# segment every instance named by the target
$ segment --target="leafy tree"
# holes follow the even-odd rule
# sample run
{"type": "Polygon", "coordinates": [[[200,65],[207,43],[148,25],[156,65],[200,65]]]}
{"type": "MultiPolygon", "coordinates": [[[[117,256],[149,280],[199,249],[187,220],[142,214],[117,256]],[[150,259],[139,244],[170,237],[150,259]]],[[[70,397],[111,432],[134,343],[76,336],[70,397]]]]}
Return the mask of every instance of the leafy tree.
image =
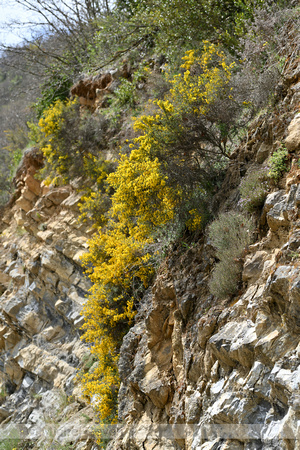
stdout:
{"type": "Polygon", "coordinates": [[[255,0],[169,0],[120,0],[116,2],[116,7],[108,17],[100,21],[101,30],[97,34],[96,40],[98,48],[96,52],[96,60],[100,68],[138,49],[140,53],[159,52],[163,53],[171,60],[177,60],[179,47],[181,50],[200,47],[202,40],[208,39],[212,42],[224,44],[233,54],[239,45],[239,37],[245,33],[247,28],[247,21],[253,20],[255,8],[260,7],[264,8],[275,1],[255,0]]]}
{"type": "Polygon", "coordinates": [[[11,46],[0,42],[0,48],[8,57],[2,62],[9,67],[18,68],[30,73],[42,82],[42,96],[37,105],[38,115],[41,115],[43,107],[49,107],[52,102],[58,99],[63,99],[67,97],[69,88],[76,76],[83,71],[91,54],[95,49],[94,36],[98,27],[97,21],[107,16],[110,12],[109,2],[104,0],[72,0],[68,1],[44,0],[13,0],[11,6],[18,5],[31,14],[30,28],[32,35],[28,36],[28,23],[16,20],[6,25],[11,29],[26,29],[27,33],[23,33],[21,45],[11,46]]]}

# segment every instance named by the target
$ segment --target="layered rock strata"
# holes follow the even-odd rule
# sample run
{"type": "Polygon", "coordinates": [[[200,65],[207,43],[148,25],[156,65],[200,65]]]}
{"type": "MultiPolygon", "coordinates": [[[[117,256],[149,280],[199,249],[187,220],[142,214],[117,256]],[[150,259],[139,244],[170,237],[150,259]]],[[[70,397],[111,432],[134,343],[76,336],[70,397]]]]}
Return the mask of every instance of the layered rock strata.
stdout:
{"type": "Polygon", "coordinates": [[[274,187],[267,197],[261,216],[256,216],[257,228],[256,240],[249,248],[243,261],[243,286],[236,297],[221,302],[209,294],[208,285],[215,263],[215,252],[206,235],[188,250],[184,246],[173,252],[160,269],[156,282],[145,298],[135,325],[125,338],[121,351],[120,368],[122,383],[119,396],[120,406],[119,411],[121,424],[108,449],[219,449],[300,449],[300,273],[299,269],[300,247],[300,176],[299,163],[300,137],[299,105],[300,95],[300,60],[296,57],[295,44],[287,61],[285,74],[273,113],[262,115],[253,123],[247,139],[238,150],[228,172],[221,193],[216,196],[214,205],[221,210],[238,208],[238,186],[241,179],[248,171],[260,168],[273,151],[283,145],[288,149],[292,168],[279,186],[274,187]]]}
{"type": "Polygon", "coordinates": [[[81,398],[76,377],[78,370],[89,357],[89,350],[80,340],[80,328],[84,320],[80,313],[90,286],[89,282],[83,274],[80,258],[87,248],[87,240],[93,231],[88,226],[79,222],[78,197],[76,190],[69,186],[50,189],[39,182],[34,176],[42,163],[34,165],[32,161],[39,161],[40,155],[33,149],[27,152],[15,180],[17,188],[15,196],[3,219],[0,254],[0,288],[2,294],[0,304],[0,378],[1,389],[0,425],[0,437],[18,436],[26,439],[37,448],[55,448],[72,443],[76,449],[91,449],[93,445],[93,411],[81,398]]]}

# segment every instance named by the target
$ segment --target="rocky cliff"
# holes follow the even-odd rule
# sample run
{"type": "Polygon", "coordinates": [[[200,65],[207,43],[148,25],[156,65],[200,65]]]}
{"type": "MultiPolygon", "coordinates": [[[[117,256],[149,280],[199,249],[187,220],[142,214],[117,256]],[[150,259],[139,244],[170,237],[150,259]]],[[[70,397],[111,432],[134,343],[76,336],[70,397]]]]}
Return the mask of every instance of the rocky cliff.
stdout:
{"type": "Polygon", "coordinates": [[[86,242],[92,231],[88,226],[78,222],[78,196],[73,186],[49,189],[33,177],[42,164],[41,155],[35,148],[26,152],[15,179],[17,190],[2,220],[0,259],[0,284],[2,295],[0,305],[0,368],[1,399],[0,414],[0,439],[11,438],[25,438],[30,448],[70,448],[67,444],[79,449],[91,449],[93,445],[93,410],[82,400],[75,378],[79,368],[92,363],[88,349],[80,340],[80,327],[83,320],[80,313],[89,285],[80,265],[80,257],[87,247],[86,242]]]}
{"type": "Polygon", "coordinates": [[[273,114],[263,114],[252,124],[247,140],[242,143],[229,169],[222,189],[215,201],[215,207],[221,210],[238,208],[238,187],[242,177],[254,167],[259,168],[280,142],[285,143],[292,161],[291,170],[278,186],[274,186],[267,197],[261,214],[256,217],[257,225],[256,241],[250,246],[243,261],[243,286],[238,296],[222,301],[214,298],[208,291],[208,282],[215,264],[215,251],[206,235],[187,250],[186,245],[177,247],[160,268],[155,284],[145,297],[135,325],[126,336],[121,350],[120,369],[122,384],[119,395],[119,414],[122,424],[108,449],[293,449],[300,448],[300,390],[300,349],[299,345],[300,283],[299,261],[300,229],[300,172],[297,153],[300,149],[300,126],[299,111],[300,89],[300,61],[298,57],[299,46],[293,42],[286,62],[284,80],[277,89],[273,114]]]}
{"type": "MultiPolygon", "coordinates": [[[[298,162],[300,146],[300,72],[299,47],[298,41],[292,38],[282,83],[277,87],[272,113],[262,113],[251,126],[247,136],[234,155],[221,191],[214,199],[214,211],[238,208],[240,180],[254,167],[260,167],[280,142],[285,143],[292,162],[290,171],[268,195],[261,214],[256,216],[256,241],[249,247],[243,260],[243,286],[236,297],[220,301],[209,294],[208,283],[216,262],[215,251],[205,232],[196,243],[178,243],[160,267],[153,286],[149,289],[140,304],[135,324],[126,336],[122,345],[119,366],[122,383],[119,395],[119,426],[114,430],[108,448],[112,450],[131,449],[300,449],[300,371],[299,367],[300,297],[299,247],[300,243],[300,171],[298,162]]],[[[78,197],[75,180],[73,185],[48,189],[33,176],[43,163],[35,148],[26,153],[16,176],[17,191],[2,220],[0,271],[1,302],[0,329],[1,438],[23,433],[29,447],[49,449],[70,448],[91,450],[97,448],[92,434],[95,426],[92,409],[81,396],[76,377],[77,370],[87,370],[93,363],[87,347],[80,341],[81,309],[90,286],[83,273],[80,258],[87,248],[87,241],[93,231],[89,226],[78,221],[78,197]]],[[[83,82],[74,87],[74,94],[81,96],[81,104],[94,109],[98,90],[105,90],[112,79],[100,79],[94,87],[89,79],[85,90],[83,82]]]]}

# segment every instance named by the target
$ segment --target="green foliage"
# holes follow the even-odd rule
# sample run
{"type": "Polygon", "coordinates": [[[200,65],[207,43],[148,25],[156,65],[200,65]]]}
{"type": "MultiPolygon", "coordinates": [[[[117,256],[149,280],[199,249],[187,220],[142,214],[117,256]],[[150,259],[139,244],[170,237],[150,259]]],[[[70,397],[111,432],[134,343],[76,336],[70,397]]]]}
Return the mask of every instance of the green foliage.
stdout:
{"type": "Polygon", "coordinates": [[[112,108],[116,108],[124,111],[124,107],[129,107],[133,108],[137,104],[138,100],[137,86],[141,81],[145,82],[149,73],[149,69],[145,66],[140,66],[133,74],[130,80],[121,77],[120,83],[118,87],[114,93],[111,103],[112,108]]]}
{"type": "Polygon", "coordinates": [[[94,356],[96,355],[92,355],[89,353],[85,355],[82,361],[82,370],[85,372],[89,371],[92,367],[97,361],[97,357],[94,356]]]}
{"type": "MultiPolygon", "coordinates": [[[[181,56],[183,50],[193,48],[202,49],[203,41],[207,39],[211,42],[222,44],[226,51],[244,61],[249,70],[244,80],[240,80],[239,85],[246,87],[249,79],[248,93],[247,98],[235,98],[236,111],[243,101],[248,101],[249,110],[251,108],[253,85],[253,80],[258,81],[261,86],[254,103],[265,102],[279,75],[274,59],[278,58],[280,35],[282,28],[281,19],[277,13],[274,21],[273,5],[288,3],[274,0],[253,0],[249,1],[239,0],[188,0],[184,2],[180,0],[142,0],[138,1],[130,0],[121,0],[107,17],[99,19],[98,26],[99,30],[94,38],[92,56],[88,61],[87,70],[93,70],[102,68],[115,62],[119,65],[125,56],[127,62],[136,64],[143,57],[147,55],[154,57],[158,61],[162,55],[168,63],[178,70],[181,56]],[[257,20],[258,10],[262,16],[262,20],[257,20]],[[253,64],[260,64],[253,71],[253,64]]],[[[120,91],[120,101],[124,104],[128,101],[132,106],[136,102],[134,88],[125,82],[120,91]]]]}
{"type": "Polygon", "coordinates": [[[276,182],[278,182],[284,171],[285,172],[288,168],[288,156],[289,156],[288,152],[286,148],[282,146],[274,152],[271,156],[268,161],[268,163],[270,167],[269,173],[269,177],[275,181],[276,182]]]}
{"type": "Polygon", "coordinates": [[[222,298],[235,294],[239,284],[242,266],[239,260],[244,251],[251,242],[254,225],[252,220],[242,213],[230,212],[221,214],[209,227],[209,235],[212,244],[216,249],[216,256],[220,261],[215,268],[209,285],[211,293],[217,297],[222,298]]]}
{"type": "Polygon", "coordinates": [[[208,39],[211,41],[221,42],[229,48],[231,48],[238,45],[238,38],[244,29],[244,23],[253,17],[253,11],[255,7],[262,3],[262,1],[225,0],[190,0],[186,3],[179,0],[165,1],[159,0],[155,2],[155,9],[152,17],[153,23],[158,24],[159,30],[157,39],[159,47],[165,51],[170,52],[170,46],[176,44],[185,47],[192,41],[195,45],[200,44],[202,40],[208,39]]]}
{"type": "Polygon", "coordinates": [[[22,127],[20,126],[12,130],[7,130],[5,131],[7,143],[5,149],[9,151],[12,155],[17,154],[24,150],[29,141],[28,136],[28,128],[25,126],[22,127]]]}
{"type": "Polygon", "coordinates": [[[115,92],[115,97],[116,101],[114,103],[118,105],[120,107],[127,105],[131,107],[135,106],[136,100],[136,92],[134,83],[126,79],[122,79],[120,84],[116,91],[115,92]]]}
{"type": "Polygon", "coordinates": [[[94,65],[103,66],[110,62],[137,51],[137,54],[153,52],[165,54],[170,62],[178,60],[178,50],[182,51],[189,48],[199,48],[203,40],[208,39],[212,42],[222,43],[230,52],[234,53],[240,45],[239,38],[244,35],[249,25],[248,22],[253,20],[254,12],[257,7],[266,8],[268,3],[273,4],[264,0],[188,0],[184,1],[180,0],[119,0],[109,16],[99,21],[99,31],[95,40],[96,51],[94,55],[94,65]]]}
{"type": "Polygon", "coordinates": [[[7,439],[0,441],[0,450],[17,450],[19,441],[18,439],[7,439]]]}
{"type": "Polygon", "coordinates": [[[234,295],[237,291],[239,284],[241,280],[241,267],[239,263],[234,261],[229,264],[227,260],[225,260],[217,263],[217,264],[213,272],[212,278],[210,281],[209,286],[210,292],[218,298],[225,298],[229,296],[234,295]]]}
{"type": "Polygon", "coordinates": [[[6,149],[2,148],[0,154],[1,173],[0,174],[0,205],[4,205],[8,200],[11,192],[11,185],[10,181],[11,173],[12,160],[11,155],[6,149]]]}
{"type": "Polygon", "coordinates": [[[107,175],[108,171],[104,168],[103,173],[104,177],[101,184],[100,179],[96,187],[94,184],[91,188],[85,187],[84,192],[79,203],[79,208],[81,213],[80,218],[81,222],[82,221],[90,220],[95,228],[103,226],[107,223],[108,217],[107,213],[111,205],[111,199],[109,195],[105,191],[106,186],[105,179],[107,175]]]}
{"type": "Polygon", "coordinates": [[[6,398],[7,394],[7,392],[5,386],[2,386],[0,390],[0,400],[4,400],[6,398]]]}
{"type": "Polygon", "coordinates": [[[7,192],[7,196],[11,191],[11,187],[10,183],[12,180],[18,167],[23,155],[23,151],[29,142],[28,135],[28,130],[26,126],[17,126],[14,130],[5,130],[6,145],[3,149],[4,160],[1,165],[2,171],[0,178],[0,187],[1,185],[1,178],[3,181],[3,190],[7,192]]]}
{"type": "Polygon", "coordinates": [[[18,166],[22,159],[23,153],[24,152],[20,149],[13,153],[12,162],[11,171],[11,175],[13,175],[15,170],[18,166]]]}
{"type": "Polygon", "coordinates": [[[254,169],[243,179],[240,185],[240,192],[241,198],[239,202],[241,208],[251,213],[263,206],[264,202],[269,190],[268,174],[268,170],[267,166],[262,168],[254,169]]]}
{"type": "Polygon", "coordinates": [[[64,101],[68,98],[70,89],[73,83],[72,78],[67,74],[61,71],[59,71],[57,67],[54,65],[47,69],[47,78],[41,87],[41,97],[37,99],[36,103],[34,105],[38,118],[42,117],[44,111],[50,108],[50,106],[58,100],[64,101]]]}
{"type": "Polygon", "coordinates": [[[146,7],[147,3],[147,0],[116,0],[116,8],[120,11],[125,12],[130,15],[132,15],[139,9],[146,7]]]}

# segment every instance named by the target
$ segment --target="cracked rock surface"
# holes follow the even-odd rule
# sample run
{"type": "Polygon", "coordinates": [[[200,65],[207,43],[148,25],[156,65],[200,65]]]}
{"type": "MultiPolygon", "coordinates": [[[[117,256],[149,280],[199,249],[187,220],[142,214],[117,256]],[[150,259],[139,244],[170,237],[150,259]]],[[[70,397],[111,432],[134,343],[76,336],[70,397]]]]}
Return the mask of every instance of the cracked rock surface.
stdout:
{"type": "MultiPolygon", "coordinates": [[[[188,249],[180,247],[173,251],[161,267],[154,285],[145,298],[135,325],[125,338],[121,352],[120,369],[122,385],[119,395],[121,423],[108,449],[149,449],[162,450],[167,448],[199,450],[240,449],[300,449],[300,443],[300,235],[300,171],[295,158],[292,168],[279,185],[273,188],[267,197],[261,214],[255,217],[258,225],[257,239],[249,248],[243,260],[242,287],[236,297],[222,301],[213,298],[208,289],[208,283],[214,267],[215,252],[205,234],[197,244],[188,249]]],[[[240,172],[259,167],[280,142],[285,142],[292,160],[300,149],[300,123],[297,105],[300,97],[300,61],[291,59],[284,78],[286,93],[272,115],[260,117],[250,130],[248,143],[240,147],[235,163],[230,167],[221,192],[215,203],[220,211],[237,207],[240,172]]]]}
{"type": "Polygon", "coordinates": [[[33,161],[39,161],[36,150],[27,151],[16,180],[17,189],[15,202],[11,204],[2,220],[2,233],[0,239],[0,367],[1,400],[0,411],[0,435],[6,437],[12,435],[26,438],[37,448],[54,449],[73,444],[72,448],[91,450],[94,446],[94,413],[82,398],[75,378],[84,361],[89,357],[89,350],[80,340],[80,327],[84,321],[80,313],[91,283],[85,278],[79,257],[87,250],[87,240],[91,233],[89,227],[78,222],[78,196],[71,186],[48,189],[33,177],[40,165],[33,161]]]}

